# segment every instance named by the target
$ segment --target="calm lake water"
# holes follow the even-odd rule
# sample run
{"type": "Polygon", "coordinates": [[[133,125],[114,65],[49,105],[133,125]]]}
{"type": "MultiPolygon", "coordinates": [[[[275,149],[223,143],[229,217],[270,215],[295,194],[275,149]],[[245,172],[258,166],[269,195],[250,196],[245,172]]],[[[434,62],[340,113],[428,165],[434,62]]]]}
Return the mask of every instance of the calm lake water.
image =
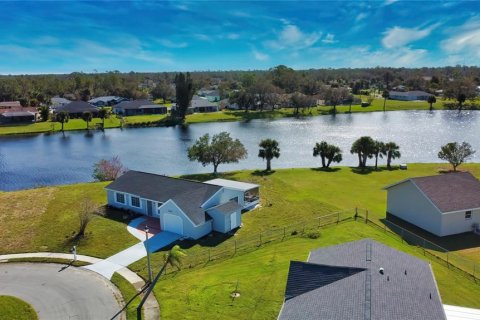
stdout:
{"type": "Polygon", "coordinates": [[[189,161],[186,155],[186,150],[197,138],[206,133],[214,134],[224,131],[230,132],[232,137],[239,138],[246,147],[249,154],[248,158],[236,164],[218,166],[220,171],[247,169],[263,169],[265,165],[261,158],[257,157],[259,141],[264,138],[275,138],[280,143],[281,155],[279,159],[273,159],[272,168],[305,167],[319,167],[320,159],[312,157],[312,149],[316,141],[325,140],[341,147],[344,152],[344,160],[340,165],[357,165],[357,158],[349,153],[352,142],[361,136],[368,135],[383,141],[394,141],[401,146],[402,158],[394,163],[429,162],[438,162],[437,154],[441,145],[453,141],[467,141],[478,151],[473,161],[480,161],[480,112],[476,111],[458,113],[457,111],[397,111],[325,116],[303,119],[257,120],[246,122],[205,123],[191,125],[186,129],[174,128],[108,129],[105,133],[95,132],[90,136],[86,136],[84,132],[66,132],[64,138],[61,133],[28,136],[0,137],[0,190],[14,190],[41,186],[91,181],[92,167],[94,163],[103,158],[110,158],[114,155],[119,155],[123,163],[130,169],[173,175],[207,172],[213,171],[212,166],[202,167],[199,163],[189,161]]]}

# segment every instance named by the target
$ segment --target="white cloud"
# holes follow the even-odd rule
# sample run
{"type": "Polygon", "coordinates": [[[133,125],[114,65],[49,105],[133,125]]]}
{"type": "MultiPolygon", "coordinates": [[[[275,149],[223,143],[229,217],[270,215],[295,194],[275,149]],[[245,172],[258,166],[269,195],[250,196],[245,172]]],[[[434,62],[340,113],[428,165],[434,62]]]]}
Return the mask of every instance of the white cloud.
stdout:
{"type": "Polygon", "coordinates": [[[322,42],[325,43],[329,44],[338,42],[339,41],[335,40],[335,35],[330,33],[329,32],[323,40],[322,38],[322,42]]]}
{"type": "Polygon", "coordinates": [[[255,59],[261,61],[265,61],[269,59],[269,55],[258,51],[254,48],[252,48],[252,53],[255,59]]]}
{"type": "Polygon", "coordinates": [[[384,37],[382,40],[383,47],[390,48],[402,47],[411,43],[422,39],[430,35],[433,30],[439,26],[439,24],[435,24],[424,29],[416,28],[403,28],[396,26],[387,30],[383,33],[384,37]]]}
{"type": "Polygon", "coordinates": [[[226,38],[231,40],[235,40],[239,38],[240,36],[239,34],[235,33],[230,33],[226,35],[226,38]]]}
{"type": "Polygon", "coordinates": [[[357,22],[361,21],[367,18],[368,16],[368,14],[364,13],[360,13],[356,16],[355,21],[357,22]]]}
{"type": "Polygon", "coordinates": [[[399,1],[400,0],[387,0],[383,3],[386,5],[390,5],[395,3],[399,1]]]}
{"type": "Polygon", "coordinates": [[[184,48],[188,46],[188,43],[185,42],[173,41],[169,39],[161,39],[157,41],[162,45],[169,48],[184,48]]]}
{"type": "Polygon", "coordinates": [[[441,42],[441,48],[446,52],[450,54],[456,54],[461,53],[469,56],[473,56],[480,57],[480,17],[475,17],[466,22],[465,24],[456,28],[449,30],[450,36],[441,42]]]}
{"type": "MultiPolygon", "coordinates": [[[[381,66],[388,67],[417,67],[432,66],[432,64],[438,64],[438,62],[428,58],[428,51],[424,49],[413,49],[406,47],[391,49],[374,49],[368,46],[355,46],[346,48],[331,47],[313,48],[309,50],[311,55],[322,64],[317,67],[343,67],[360,68],[381,66]]],[[[314,59],[302,59],[307,61],[310,66],[314,63],[314,59]]]]}
{"type": "Polygon", "coordinates": [[[212,41],[211,37],[205,34],[199,33],[195,34],[194,33],[194,37],[199,40],[204,41],[212,41]]]}
{"type": "Polygon", "coordinates": [[[189,7],[187,5],[183,4],[178,4],[180,5],[176,5],[176,8],[183,11],[189,11],[189,7]]]}
{"type": "Polygon", "coordinates": [[[296,50],[311,47],[320,39],[322,34],[317,32],[307,33],[302,32],[296,25],[288,24],[283,26],[282,30],[279,33],[277,39],[273,40],[265,41],[264,44],[272,49],[279,50],[287,48],[296,49],[296,50]]]}

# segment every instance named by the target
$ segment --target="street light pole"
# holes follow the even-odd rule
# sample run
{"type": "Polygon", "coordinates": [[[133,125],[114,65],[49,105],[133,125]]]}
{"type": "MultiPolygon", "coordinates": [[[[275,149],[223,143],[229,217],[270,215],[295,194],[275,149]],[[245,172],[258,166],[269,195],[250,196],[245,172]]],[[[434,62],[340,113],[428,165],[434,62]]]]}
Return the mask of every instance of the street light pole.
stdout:
{"type": "Polygon", "coordinates": [[[148,225],[145,225],[145,232],[146,238],[145,245],[147,253],[147,257],[148,273],[149,284],[151,283],[152,277],[150,262],[150,255],[148,247],[148,240],[149,240],[148,236],[149,230],[148,225]]]}

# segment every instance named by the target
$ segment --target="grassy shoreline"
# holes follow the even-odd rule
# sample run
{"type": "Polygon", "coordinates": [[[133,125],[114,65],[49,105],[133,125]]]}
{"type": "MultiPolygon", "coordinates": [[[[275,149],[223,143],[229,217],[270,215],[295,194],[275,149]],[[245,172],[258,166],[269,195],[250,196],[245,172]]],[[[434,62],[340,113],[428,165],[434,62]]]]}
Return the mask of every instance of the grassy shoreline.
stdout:
{"type": "MultiPolygon", "coordinates": [[[[154,293],[159,299],[163,319],[196,319],[200,317],[228,319],[270,319],[276,317],[282,302],[289,260],[306,260],[309,251],[322,246],[333,245],[368,237],[424,259],[419,250],[363,223],[351,221],[320,229],[318,238],[299,236],[268,244],[250,252],[234,254],[228,259],[210,262],[201,266],[190,268],[186,267],[180,272],[170,273],[160,281],[154,293]],[[235,288],[238,280],[241,296],[233,302],[228,294],[235,288]]],[[[198,241],[182,241],[181,244],[192,258],[211,249],[227,251],[236,246],[236,241],[247,242],[251,237],[276,227],[282,227],[334,212],[349,210],[356,207],[369,209],[369,218],[380,224],[385,217],[386,201],[384,186],[409,177],[435,174],[449,167],[448,164],[431,163],[427,164],[409,164],[408,170],[386,169],[359,171],[351,167],[336,167],[326,172],[317,168],[279,169],[268,175],[260,175],[255,171],[240,171],[223,173],[222,177],[260,184],[261,207],[242,216],[243,226],[231,237],[207,237],[198,241]]],[[[84,196],[89,196],[100,205],[107,203],[103,188],[107,183],[84,183],[0,193],[0,253],[46,251],[67,252],[71,245],[67,240],[77,227],[77,205],[84,196]]],[[[137,239],[130,235],[126,229],[126,221],[121,217],[97,216],[87,228],[87,237],[77,244],[78,253],[104,258],[136,243],[137,239]]],[[[444,302],[450,304],[480,308],[480,287],[465,277],[430,259],[444,302]]],[[[480,264],[480,242],[469,249],[455,251],[459,255],[480,264]]],[[[128,266],[142,277],[146,277],[146,258],[128,266]]],[[[155,273],[163,263],[163,252],[151,254],[151,262],[155,273]]],[[[469,171],[480,179],[480,163],[464,164],[460,169],[469,171]]],[[[209,174],[186,176],[191,179],[205,180],[209,174]]],[[[131,292],[125,296],[131,296],[133,289],[127,286],[123,290],[131,292]]],[[[117,281],[117,286],[123,287],[122,278],[117,281]]]]}
{"type": "MultiPolygon", "coordinates": [[[[214,122],[226,122],[247,121],[257,119],[274,119],[300,117],[312,117],[328,115],[332,115],[332,107],[328,106],[321,106],[305,110],[298,115],[294,114],[294,109],[290,108],[282,108],[271,111],[252,111],[246,112],[243,110],[238,111],[228,110],[210,113],[200,113],[187,115],[185,123],[190,124],[214,122]]],[[[113,116],[105,120],[105,129],[118,128],[130,128],[160,126],[167,126],[166,115],[141,115],[135,116],[124,117],[124,123],[119,119],[113,116]]],[[[61,132],[61,124],[48,121],[29,124],[5,125],[0,125],[0,136],[15,135],[50,133],[54,133],[61,132]]],[[[387,100],[385,111],[428,110],[430,105],[424,101],[397,101],[387,100]]],[[[362,107],[359,105],[352,105],[351,113],[372,112],[378,112],[383,111],[383,99],[375,99],[370,107],[362,107]]],[[[86,124],[82,119],[72,119],[64,125],[64,131],[87,131],[86,124]]],[[[350,107],[345,105],[336,106],[337,114],[341,114],[350,113],[350,107]]],[[[90,127],[94,127],[102,122],[100,118],[96,118],[90,123],[90,127]]],[[[443,110],[442,102],[434,103],[434,110],[443,110]]]]}

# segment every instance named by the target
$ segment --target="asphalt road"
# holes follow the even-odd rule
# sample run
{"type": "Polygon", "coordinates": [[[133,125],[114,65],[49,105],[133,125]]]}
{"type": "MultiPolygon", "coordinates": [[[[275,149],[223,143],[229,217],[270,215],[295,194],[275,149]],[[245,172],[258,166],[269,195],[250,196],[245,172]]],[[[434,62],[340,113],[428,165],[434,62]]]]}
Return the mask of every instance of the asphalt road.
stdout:
{"type": "Polygon", "coordinates": [[[52,320],[80,319],[85,320],[91,319],[95,320],[110,319],[121,307],[119,302],[121,295],[117,288],[103,277],[91,271],[73,267],[65,268],[65,265],[57,264],[27,263],[5,263],[0,265],[0,295],[8,295],[15,296],[31,304],[38,313],[39,319],[52,320]]]}

